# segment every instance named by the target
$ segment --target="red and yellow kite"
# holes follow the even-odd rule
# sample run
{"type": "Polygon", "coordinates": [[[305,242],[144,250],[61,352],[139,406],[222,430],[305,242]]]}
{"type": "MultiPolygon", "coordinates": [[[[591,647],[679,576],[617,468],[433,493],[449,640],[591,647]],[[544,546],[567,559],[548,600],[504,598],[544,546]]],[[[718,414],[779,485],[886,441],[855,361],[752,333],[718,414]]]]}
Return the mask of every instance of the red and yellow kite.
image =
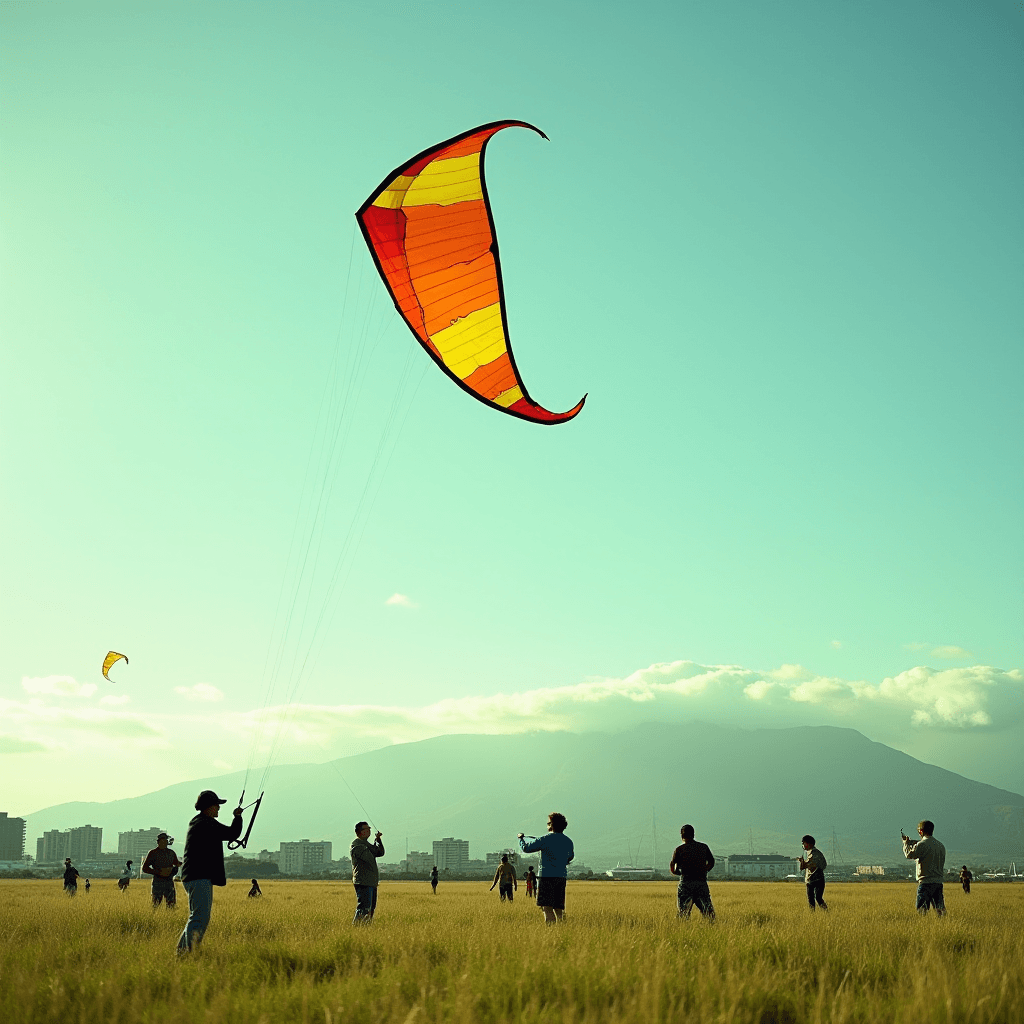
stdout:
{"type": "Polygon", "coordinates": [[[498,121],[473,129],[422,152],[389,174],[356,213],[363,235],[398,310],[414,334],[442,370],[477,399],[508,414],[539,423],[561,423],[578,415],[587,396],[566,413],[552,413],[531,400],[517,369],[509,341],[497,243],[484,178],[484,152],[491,137],[503,128],[517,126],[531,129],[546,138],[540,130],[522,121],[498,121]]]}

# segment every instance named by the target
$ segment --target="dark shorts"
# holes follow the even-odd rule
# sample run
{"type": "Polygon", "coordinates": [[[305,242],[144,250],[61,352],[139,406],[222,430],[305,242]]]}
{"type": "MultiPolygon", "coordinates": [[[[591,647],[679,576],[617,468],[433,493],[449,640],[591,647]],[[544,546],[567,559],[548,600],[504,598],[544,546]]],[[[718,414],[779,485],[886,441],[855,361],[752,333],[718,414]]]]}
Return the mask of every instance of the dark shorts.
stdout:
{"type": "Polygon", "coordinates": [[[537,903],[539,907],[549,907],[553,909],[564,909],[565,903],[566,878],[543,876],[539,878],[538,885],[537,903]]]}
{"type": "Polygon", "coordinates": [[[124,878],[119,878],[117,882],[119,889],[123,890],[127,889],[130,883],[130,879],[124,878]]]}

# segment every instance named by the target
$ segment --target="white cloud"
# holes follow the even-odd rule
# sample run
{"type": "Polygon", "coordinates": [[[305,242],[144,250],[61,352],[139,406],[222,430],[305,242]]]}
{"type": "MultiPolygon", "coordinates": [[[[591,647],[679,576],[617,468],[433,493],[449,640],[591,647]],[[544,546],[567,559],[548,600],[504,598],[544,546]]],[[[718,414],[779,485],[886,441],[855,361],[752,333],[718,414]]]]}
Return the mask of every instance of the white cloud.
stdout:
{"type": "MultiPolygon", "coordinates": [[[[852,727],[875,734],[914,727],[965,730],[1006,727],[1019,720],[1024,686],[1024,673],[983,667],[937,670],[921,666],[875,684],[814,675],[800,666],[786,665],[766,673],[735,666],[707,666],[681,661],[650,666],[622,679],[598,679],[567,686],[444,700],[421,707],[370,705],[296,705],[267,710],[273,734],[279,727],[292,742],[326,744],[337,738],[404,742],[453,733],[505,734],[535,731],[618,731],[645,721],[710,721],[754,727],[833,724],[852,727]]],[[[248,734],[259,713],[250,711],[233,719],[235,728],[248,734]]]]}
{"type": "Polygon", "coordinates": [[[121,695],[108,695],[101,697],[99,703],[106,706],[118,706],[130,703],[131,697],[125,693],[121,695]]]}
{"type": "Polygon", "coordinates": [[[189,701],[196,702],[218,702],[224,699],[224,693],[214,685],[203,683],[198,683],[191,687],[174,687],[174,691],[189,701]]]}
{"type": "Polygon", "coordinates": [[[830,644],[834,649],[838,650],[843,647],[843,642],[834,638],[830,643],[830,644]]]}
{"type": "Polygon", "coordinates": [[[87,698],[93,695],[98,687],[94,684],[88,683],[83,684],[76,681],[73,677],[65,675],[52,675],[43,677],[22,677],[22,687],[27,693],[79,697],[87,698]]]}
{"type": "Polygon", "coordinates": [[[388,606],[395,606],[409,608],[415,608],[419,607],[417,603],[413,602],[409,596],[399,593],[393,593],[384,603],[388,606]]]}
{"type": "Polygon", "coordinates": [[[956,645],[941,645],[932,649],[931,654],[936,657],[946,660],[963,660],[971,658],[973,655],[968,651],[956,645]]]}

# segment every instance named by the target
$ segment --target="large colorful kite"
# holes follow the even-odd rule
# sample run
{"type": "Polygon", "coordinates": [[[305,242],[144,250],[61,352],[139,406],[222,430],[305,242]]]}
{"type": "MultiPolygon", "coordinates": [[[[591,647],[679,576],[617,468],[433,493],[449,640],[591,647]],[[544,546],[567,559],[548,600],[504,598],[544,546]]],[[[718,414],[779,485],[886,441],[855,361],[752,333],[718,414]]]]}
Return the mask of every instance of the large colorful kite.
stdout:
{"type": "Polygon", "coordinates": [[[503,128],[517,126],[531,129],[546,138],[540,130],[522,121],[498,121],[472,129],[422,152],[389,174],[357,212],[358,221],[379,271],[402,317],[437,364],[465,390],[482,402],[514,416],[540,423],[561,423],[578,415],[587,396],[566,413],[551,413],[531,399],[517,369],[509,341],[498,249],[484,177],[484,152],[491,137],[503,128]]]}

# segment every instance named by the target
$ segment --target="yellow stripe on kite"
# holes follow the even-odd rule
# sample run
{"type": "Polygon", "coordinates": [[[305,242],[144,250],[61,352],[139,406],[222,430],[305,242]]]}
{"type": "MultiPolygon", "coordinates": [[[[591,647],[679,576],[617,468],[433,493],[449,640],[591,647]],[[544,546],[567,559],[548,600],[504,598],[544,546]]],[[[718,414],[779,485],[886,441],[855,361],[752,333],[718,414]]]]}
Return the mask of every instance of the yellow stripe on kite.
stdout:
{"type": "Polygon", "coordinates": [[[491,400],[501,407],[506,408],[523,398],[523,393],[519,385],[516,385],[491,400]]]}
{"type": "Polygon", "coordinates": [[[398,175],[374,202],[375,206],[395,209],[403,207],[430,205],[446,206],[465,201],[483,199],[479,154],[433,161],[415,176],[398,175]]]}
{"type": "Polygon", "coordinates": [[[507,350],[507,346],[502,323],[500,303],[495,303],[469,314],[452,325],[432,335],[431,340],[438,349],[446,366],[458,379],[464,379],[481,366],[491,362],[507,350]]]}

